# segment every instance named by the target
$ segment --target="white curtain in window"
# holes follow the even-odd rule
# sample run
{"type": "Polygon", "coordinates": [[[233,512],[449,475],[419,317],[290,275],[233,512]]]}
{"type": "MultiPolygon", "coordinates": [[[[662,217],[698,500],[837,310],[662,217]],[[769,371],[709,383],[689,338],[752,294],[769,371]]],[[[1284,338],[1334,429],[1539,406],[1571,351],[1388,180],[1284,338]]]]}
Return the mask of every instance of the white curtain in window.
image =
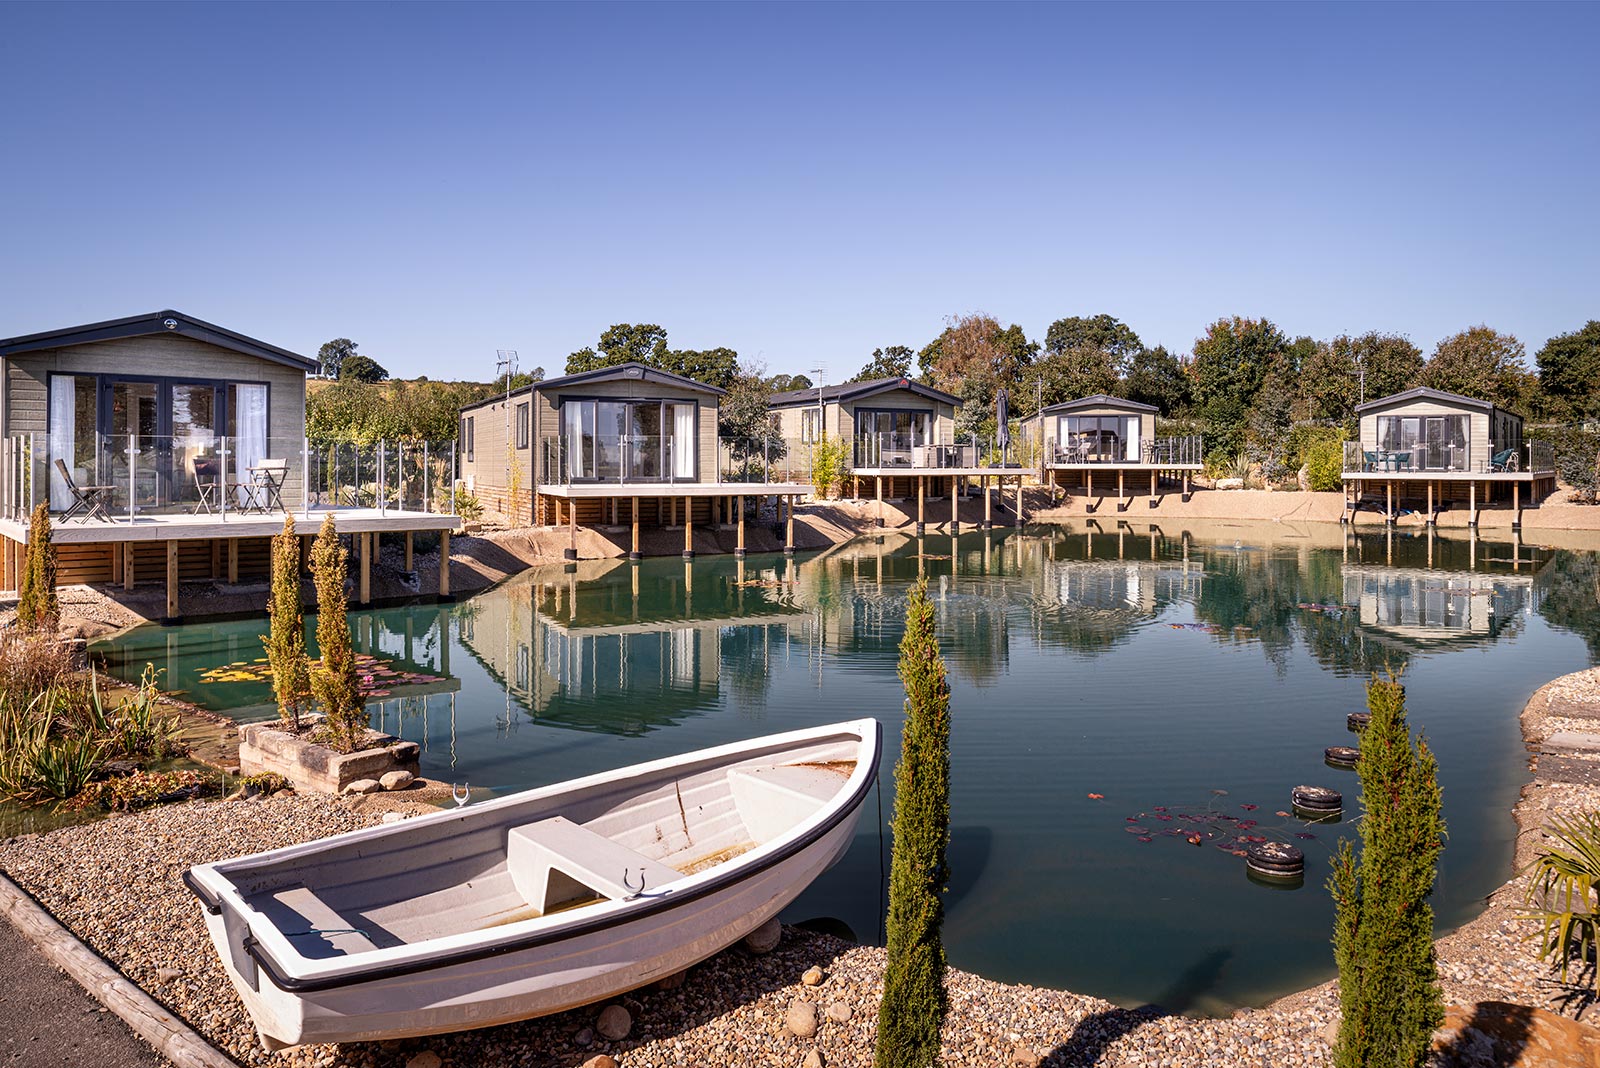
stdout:
{"type": "Polygon", "coordinates": [[[682,480],[693,480],[696,476],[694,440],[695,407],[687,403],[673,406],[672,459],[672,467],[674,478],[682,480]]]}
{"type": "MultiPolygon", "coordinates": [[[[267,432],[267,386],[262,384],[240,384],[235,387],[235,410],[234,415],[235,439],[232,444],[235,457],[235,481],[242,483],[251,481],[250,468],[258,466],[266,456],[268,439],[267,432]]],[[[241,490],[237,500],[242,504],[246,496],[241,490]]]]}
{"type": "Polygon", "coordinates": [[[74,446],[75,436],[75,377],[67,375],[55,375],[50,378],[49,394],[48,483],[50,490],[50,503],[52,510],[63,511],[71,506],[72,497],[54,464],[56,459],[63,460],[70,472],[75,466],[74,446]]]}
{"type": "Polygon", "coordinates": [[[1140,427],[1140,416],[1127,416],[1126,421],[1126,452],[1124,459],[1131,462],[1138,462],[1141,458],[1140,427]]]}

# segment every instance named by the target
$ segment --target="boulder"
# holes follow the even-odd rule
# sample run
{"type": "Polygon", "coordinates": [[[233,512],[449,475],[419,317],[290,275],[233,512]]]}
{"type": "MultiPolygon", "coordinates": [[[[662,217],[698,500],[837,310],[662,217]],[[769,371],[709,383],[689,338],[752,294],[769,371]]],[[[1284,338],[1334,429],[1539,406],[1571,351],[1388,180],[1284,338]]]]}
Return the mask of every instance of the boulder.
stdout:
{"type": "Polygon", "coordinates": [[[769,920],[747,936],[744,940],[744,944],[750,951],[759,955],[768,953],[775,949],[781,939],[781,923],[775,918],[769,920]]]}
{"type": "Polygon", "coordinates": [[[813,987],[819,985],[823,980],[824,975],[822,969],[817,966],[813,966],[805,971],[801,978],[802,984],[813,987]]]}
{"type": "Polygon", "coordinates": [[[407,1060],[405,1068],[441,1068],[442,1061],[439,1055],[431,1050],[425,1050],[414,1055],[407,1060]]]}
{"type": "Polygon", "coordinates": [[[626,1038],[631,1031],[632,1017],[628,1010],[620,1004],[612,1004],[606,1006],[600,1013],[595,1026],[600,1035],[610,1041],[619,1041],[626,1038]]]}
{"type": "Polygon", "coordinates": [[[829,1004],[826,1009],[826,1015],[828,1019],[836,1023],[846,1023],[852,1018],[853,1011],[850,1005],[845,1002],[836,1001],[829,1004]]]}
{"type": "Polygon", "coordinates": [[[1013,1048],[1010,1060],[1011,1064],[1020,1068],[1038,1068],[1042,1061],[1040,1055],[1032,1049],[1022,1045],[1018,1045],[1013,1048]]]}
{"type": "Polygon", "coordinates": [[[1244,487],[1244,480],[1240,478],[1223,478],[1216,481],[1214,487],[1217,490],[1242,490],[1244,487]]]}
{"type": "Polygon", "coordinates": [[[411,785],[417,777],[409,770],[400,769],[384,773],[378,781],[384,791],[391,791],[403,789],[411,785]]]}
{"type": "Polygon", "coordinates": [[[824,1068],[824,1062],[819,1050],[813,1049],[808,1051],[802,1063],[802,1068],[824,1068]]]}
{"type": "Polygon", "coordinates": [[[595,1037],[595,1033],[593,1027],[584,1027],[575,1033],[573,1041],[576,1045],[582,1048],[586,1048],[594,1043],[595,1037]]]}
{"type": "Polygon", "coordinates": [[[582,1068],[618,1068],[618,1063],[612,1056],[605,1054],[599,1054],[583,1062],[582,1068]]]}
{"type": "Polygon", "coordinates": [[[382,788],[378,780],[367,778],[353,780],[344,787],[343,793],[349,795],[362,795],[376,792],[382,788]]]}
{"type": "Polygon", "coordinates": [[[1600,1029],[1544,1010],[1502,1002],[1480,1002],[1465,1006],[1449,1006],[1443,1027],[1434,1033],[1433,1043],[1437,1063],[1463,1068],[1600,1068],[1600,1029]]]}
{"type": "Polygon", "coordinates": [[[791,1034],[804,1039],[814,1037],[818,1028],[817,1007],[813,1002],[801,1000],[791,1004],[786,1016],[785,1026],[791,1034]]]}

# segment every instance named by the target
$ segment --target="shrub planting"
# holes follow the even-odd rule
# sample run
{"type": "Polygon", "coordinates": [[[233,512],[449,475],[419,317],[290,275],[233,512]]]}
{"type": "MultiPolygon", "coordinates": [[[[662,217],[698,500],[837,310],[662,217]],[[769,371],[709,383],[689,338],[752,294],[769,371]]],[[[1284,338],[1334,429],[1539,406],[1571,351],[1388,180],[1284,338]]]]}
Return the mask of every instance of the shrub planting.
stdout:
{"type": "Polygon", "coordinates": [[[281,720],[288,729],[299,730],[301,714],[310,698],[309,664],[305,649],[304,623],[300,603],[300,546],[292,516],[286,516],[283,529],[271,542],[271,586],[268,604],[270,632],[262,637],[268,656],[281,720]]]}
{"type": "Polygon", "coordinates": [[[55,633],[59,622],[59,606],[55,591],[57,566],[55,550],[52,543],[48,504],[41,501],[32,512],[22,574],[18,586],[17,627],[27,633],[55,633]]]}
{"type": "Polygon", "coordinates": [[[351,752],[360,748],[368,725],[368,717],[361,693],[349,630],[345,584],[347,573],[347,555],[336,529],[332,513],[325,517],[314,544],[311,564],[317,592],[318,616],[316,634],[321,660],[310,674],[311,689],[325,717],[322,727],[322,740],[340,751],[351,752]]]}

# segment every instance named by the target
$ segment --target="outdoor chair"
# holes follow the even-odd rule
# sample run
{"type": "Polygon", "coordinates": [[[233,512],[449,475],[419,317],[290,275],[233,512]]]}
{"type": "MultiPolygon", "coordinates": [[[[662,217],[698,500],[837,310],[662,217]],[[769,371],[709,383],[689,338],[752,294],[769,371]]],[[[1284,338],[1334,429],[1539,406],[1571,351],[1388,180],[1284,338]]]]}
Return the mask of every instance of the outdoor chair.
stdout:
{"type": "Polygon", "coordinates": [[[192,474],[197,496],[197,503],[191,514],[199,514],[202,510],[210,515],[221,507],[223,487],[223,471],[221,459],[213,457],[196,457],[192,463],[192,474]]]}
{"type": "Polygon", "coordinates": [[[256,500],[262,512],[285,511],[281,496],[281,492],[287,473],[288,462],[286,458],[261,460],[251,471],[257,493],[256,500]]]}
{"type": "Polygon", "coordinates": [[[78,486],[63,460],[57,457],[55,464],[57,471],[73,498],[73,503],[59,518],[63,523],[77,517],[86,522],[96,518],[110,523],[111,517],[106,506],[110,501],[115,486],[78,486]]]}
{"type": "Polygon", "coordinates": [[[1490,463],[1490,471],[1495,472],[1514,472],[1518,470],[1518,464],[1517,449],[1509,448],[1493,454],[1490,463]]]}

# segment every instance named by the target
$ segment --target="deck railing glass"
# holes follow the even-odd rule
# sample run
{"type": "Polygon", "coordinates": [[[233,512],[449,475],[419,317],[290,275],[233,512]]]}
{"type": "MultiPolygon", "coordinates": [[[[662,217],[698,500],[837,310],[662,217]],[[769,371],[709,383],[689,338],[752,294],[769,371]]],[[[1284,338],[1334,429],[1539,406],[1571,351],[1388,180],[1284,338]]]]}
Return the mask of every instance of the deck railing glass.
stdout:
{"type": "Polygon", "coordinates": [[[1079,435],[1065,441],[1050,440],[1047,449],[1050,464],[1091,464],[1197,465],[1203,463],[1203,435],[1187,435],[1152,438],[1137,442],[1120,439],[1110,440],[1103,433],[1098,441],[1087,435],[1079,435]]]}
{"type": "Polygon", "coordinates": [[[1401,448],[1367,445],[1353,440],[1343,442],[1344,470],[1347,474],[1425,474],[1431,472],[1492,474],[1526,472],[1548,474],[1554,472],[1554,450],[1550,443],[1537,441],[1514,445],[1471,443],[1456,444],[1420,443],[1401,448]]]}
{"type": "Polygon", "coordinates": [[[51,442],[46,434],[12,434],[0,442],[0,517],[23,521],[39,501],[48,501],[53,514],[67,521],[128,522],[170,516],[206,516],[220,521],[278,513],[344,508],[454,513],[457,466],[456,443],[362,443],[250,438],[210,435],[77,435],[72,442],[51,442]]]}

